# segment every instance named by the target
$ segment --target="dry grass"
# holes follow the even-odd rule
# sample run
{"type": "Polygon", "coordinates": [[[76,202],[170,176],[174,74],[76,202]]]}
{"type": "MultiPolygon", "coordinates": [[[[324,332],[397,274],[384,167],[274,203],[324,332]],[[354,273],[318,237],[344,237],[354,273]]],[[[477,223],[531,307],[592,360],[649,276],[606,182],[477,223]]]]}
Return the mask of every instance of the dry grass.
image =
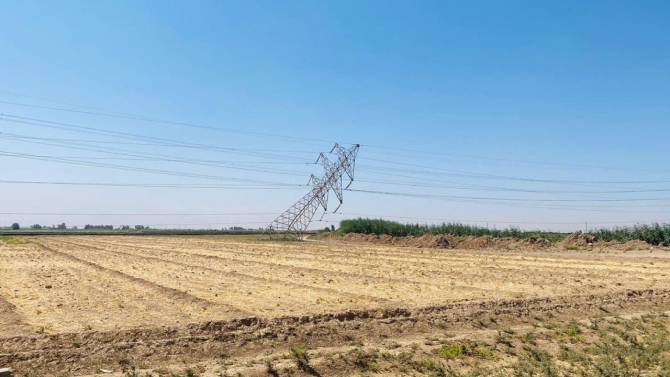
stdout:
{"type": "MultiPolygon", "coordinates": [[[[417,339],[406,339],[402,344],[386,342],[370,347],[325,347],[308,353],[307,348],[299,346],[292,349],[284,357],[262,356],[222,361],[213,361],[189,366],[177,365],[140,371],[129,365],[123,377],[200,376],[204,377],[227,376],[426,376],[437,377],[445,376],[458,377],[493,376],[499,377],[564,376],[670,376],[670,320],[655,312],[629,318],[603,316],[589,319],[588,324],[579,324],[569,321],[555,321],[550,328],[540,327],[532,330],[535,341],[531,345],[521,336],[510,335],[504,343],[496,341],[487,330],[467,331],[457,335],[457,340],[441,339],[435,344],[418,346],[417,339]],[[558,339],[554,336],[556,331],[568,334],[576,331],[584,337],[581,341],[558,339]]],[[[529,330],[527,325],[510,330],[519,333],[529,330]]]]}

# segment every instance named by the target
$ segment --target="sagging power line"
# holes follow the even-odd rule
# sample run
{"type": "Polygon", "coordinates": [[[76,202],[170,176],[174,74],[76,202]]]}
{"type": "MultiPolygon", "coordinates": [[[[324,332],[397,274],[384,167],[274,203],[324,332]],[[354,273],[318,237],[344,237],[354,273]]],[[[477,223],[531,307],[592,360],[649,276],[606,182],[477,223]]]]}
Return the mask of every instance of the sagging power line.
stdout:
{"type": "MultiPolygon", "coordinates": [[[[614,170],[631,170],[597,166],[558,164],[500,158],[461,155],[432,151],[421,151],[365,145],[380,150],[372,153],[395,155],[395,161],[362,157],[383,166],[359,166],[365,175],[359,182],[375,185],[367,194],[408,197],[468,203],[502,205],[508,207],[612,212],[616,208],[641,208],[645,205],[625,206],[599,206],[589,205],[576,207],[567,203],[574,202],[593,202],[664,201],[668,198],[611,198],[600,196],[588,196],[575,194],[620,194],[662,192],[670,190],[665,188],[654,188],[616,187],[612,185],[646,185],[670,183],[666,180],[594,180],[590,178],[574,180],[558,179],[539,179],[533,176],[490,174],[410,163],[400,157],[412,154],[428,159],[443,156],[463,157],[485,161],[493,161],[614,170]],[[404,193],[380,191],[378,184],[418,187],[430,189],[447,189],[512,192],[535,194],[561,195],[588,198],[587,200],[569,200],[497,197],[479,197],[455,195],[431,195],[418,192],[404,193]],[[577,191],[537,189],[527,186],[532,184],[581,186],[601,188],[609,190],[577,191]],[[524,187],[504,187],[483,184],[476,184],[467,182],[474,179],[500,181],[523,183],[524,187]],[[463,182],[452,182],[436,179],[440,175],[460,177],[463,182]],[[369,179],[372,174],[385,175],[385,179],[369,179]]],[[[140,168],[129,166],[93,163],[92,160],[111,160],[173,162],[204,166],[225,167],[241,162],[195,159],[191,157],[176,157],[163,154],[130,151],[116,148],[105,147],[104,144],[148,145],[153,146],[236,153],[275,161],[250,161],[249,164],[305,164],[304,159],[290,155],[294,153],[310,153],[306,151],[238,148],[232,148],[119,132],[115,126],[110,130],[10,115],[3,120],[11,122],[128,140],[110,141],[41,138],[33,136],[13,135],[24,140],[36,141],[49,145],[120,156],[125,158],[69,157],[12,153],[11,157],[33,159],[70,164],[206,179],[229,180],[234,177],[220,177],[212,175],[186,173],[164,170],[140,168]],[[104,145],[84,146],[80,145],[87,143],[104,145]]],[[[95,182],[87,182],[11,181],[7,180],[0,183],[56,185],[60,184],[125,187],[227,188],[223,185],[134,184],[95,182]]],[[[257,189],[289,188],[293,189],[306,186],[270,181],[265,178],[260,180],[247,180],[244,186],[229,186],[233,189],[247,187],[257,189]]],[[[300,176],[305,173],[258,166],[248,167],[243,165],[239,170],[300,176]]],[[[620,212],[660,212],[662,205],[651,205],[647,207],[658,207],[659,211],[615,211],[620,212]]],[[[634,169],[641,171],[652,171],[648,169],[634,169]]],[[[4,151],[6,157],[10,152],[4,151]]]]}
{"type": "Polygon", "coordinates": [[[17,184],[67,186],[88,186],[111,187],[164,188],[191,189],[215,189],[252,190],[274,190],[297,189],[303,189],[308,185],[302,185],[296,184],[292,186],[285,187],[281,186],[272,186],[268,187],[258,186],[226,185],[198,184],[184,184],[162,183],[125,183],[103,182],[78,182],[56,181],[37,181],[15,180],[0,180],[0,184],[17,184]]]}
{"type": "MultiPolygon", "coordinates": [[[[298,142],[308,142],[331,143],[335,141],[320,139],[258,132],[242,130],[227,127],[223,128],[178,121],[164,120],[137,115],[108,110],[104,110],[82,105],[74,104],[61,101],[0,90],[0,92],[14,96],[22,97],[83,108],[89,110],[81,110],[49,106],[45,106],[0,100],[0,103],[8,105],[57,111],[132,120],[164,124],[169,124],[215,131],[288,140],[298,142]]],[[[525,164],[550,167],[592,169],[610,171],[644,171],[648,172],[659,171],[669,171],[665,169],[623,168],[622,167],[600,166],[581,164],[571,164],[530,160],[460,154],[441,151],[420,150],[414,149],[393,147],[370,144],[359,144],[364,147],[387,152],[375,152],[377,153],[397,156],[399,152],[403,152],[422,156],[423,158],[431,156],[439,156],[465,158],[483,161],[494,161],[518,164],[525,164]]]]}
{"type": "Polygon", "coordinates": [[[120,165],[90,162],[60,158],[46,158],[36,155],[0,151],[0,156],[14,157],[19,158],[46,161],[57,162],[67,164],[98,167],[120,170],[141,172],[166,175],[216,180],[221,181],[228,181],[269,185],[286,186],[291,186],[295,187],[295,185],[286,183],[258,180],[243,179],[239,178],[208,175],[173,171],[135,167],[120,165]]]}

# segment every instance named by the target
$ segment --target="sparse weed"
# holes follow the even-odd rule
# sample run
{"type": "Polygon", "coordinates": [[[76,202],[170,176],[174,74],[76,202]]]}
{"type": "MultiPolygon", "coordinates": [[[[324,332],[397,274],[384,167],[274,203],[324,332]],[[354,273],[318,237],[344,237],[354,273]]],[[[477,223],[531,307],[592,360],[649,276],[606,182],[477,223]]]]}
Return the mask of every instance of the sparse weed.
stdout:
{"type": "Polygon", "coordinates": [[[465,352],[464,348],[461,344],[455,343],[451,343],[441,347],[441,348],[436,351],[439,357],[449,360],[463,357],[465,352]]]}
{"type": "Polygon", "coordinates": [[[493,358],[494,356],[493,350],[490,347],[482,345],[478,345],[472,349],[472,355],[480,358],[489,359],[493,358]]]}
{"type": "Polygon", "coordinates": [[[310,360],[307,348],[304,346],[298,346],[290,349],[290,357],[295,361],[297,366],[299,370],[305,371],[309,369],[309,362],[310,360]]]}
{"type": "Polygon", "coordinates": [[[586,341],[578,324],[573,322],[573,323],[568,324],[567,328],[563,331],[555,331],[548,334],[549,337],[557,341],[562,342],[578,342],[585,343],[586,341]]]}
{"type": "Polygon", "coordinates": [[[556,365],[551,355],[547,352],[532,346],[524,346],[524,352],[518,356],[518,361],[512,366],[517,376],[535,376],[558,377],[559,375],[556,365]]]}
{"type": "Polygon", "coordinates": [[[366,352],[358,350],[351,351],[354,355],[354,363],[358,370],[365,371],[376,372],[380,370],[380,366],[378,363],[379,354],[375,351],[370,352],[366,352]]]}
{"type": "Polygon", "coordinates": [[[524,343],[526,343],[534,346],[537,345],[536,339],[537,340],[535,333],[529,332],[518,337],[524,343]]]}
{"type": "Polygon", "coordinates": [[[496,343],[505,345],[511,348],[514,347],[512,340],[509,334],[505,332],[499,332],[496,338],[496,343]]]}

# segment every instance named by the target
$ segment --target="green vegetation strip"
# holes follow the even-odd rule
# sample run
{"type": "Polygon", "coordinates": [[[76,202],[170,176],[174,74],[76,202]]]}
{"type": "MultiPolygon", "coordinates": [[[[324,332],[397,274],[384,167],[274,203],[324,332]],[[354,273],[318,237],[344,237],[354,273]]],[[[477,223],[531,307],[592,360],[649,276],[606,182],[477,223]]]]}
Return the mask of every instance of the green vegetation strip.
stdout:
{"type": "MultiPolygon", "coordinates": [[[[509,237],[518,239],[541,238],[554,242],[561,241],[567,237],[567,233],[544,231],[525,231],[515,227],[511,227],[503,229],[490,229],[486,227],[456,223],[429,224],[403,224],[398,222],[381,219],[357,218],[355,219],[341,220],[339,231],[344,234],[351,233],[386,235],[397,237],[413,236],[418,237],[428,234],[438,235],[471,236],[479,237],[484,236],[490,236],[496,238],[505,238],[509,237]]],[[[640,224],[628,227],[618,227],[611,229],[600,229],[590,232],[598,241],[618,241],[623,243],[634,240],[643,241],[653,245],[670,245],[670,224],[640,224]]]]}

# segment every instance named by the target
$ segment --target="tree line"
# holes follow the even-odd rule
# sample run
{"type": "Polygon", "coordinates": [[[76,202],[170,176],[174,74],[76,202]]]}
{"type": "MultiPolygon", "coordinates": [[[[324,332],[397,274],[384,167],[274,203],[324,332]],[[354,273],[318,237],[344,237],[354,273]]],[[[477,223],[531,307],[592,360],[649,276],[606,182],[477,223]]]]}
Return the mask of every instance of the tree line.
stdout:
{"type": "MultiPolygon", "coordinates": [[[[383,235],[398,237],[414,236],[418,237],[425,234],[463,236],[490,236],[496,238],[503,238],[510,237],[519,239],[542,238],[555,242],[562,240],[567,237],[568,233],[545,231],[538,230],[534,231],[525,231],[515,227],[511,227],[503,229],[491,229],[487,227],[457,223],[427,224],[403,224],[398,222],[381,219],[357,218],[355,219],[341,220],[339,229],[341,233],[353,233],[383,235]]],[[[670,224],[651,223],[653,224],[637,224],[632,226],[596,229],[588,232],[598,240],[603,241],[616,241],[624,243],[633,240],[639,240],[654,245],[670,246],[670,224]]]]}
{"type": "MultiPolygon", "coordinates": [[[[66,230],[68,229],[66,223],[60,223],[62,224],[52,225],[51,227],[43,225],[37,224],[30,225],[30,229],[37,230],[49,229],[66,230]]],[[[98,225],[86,224],[83,229],[90,230],[114,230],[114,225],[98,225]]],[[[132,229],[141,230],[150,229],[150,226],[140,225],[135,225],[132,229]]],[[[20,230],[21,228],[20,224],[15,222],[11,225],[10,230],[20,230]]],[[[131,230],[131,225],[121,225],[115,229],[121,230],[131,230]]],[[[78,230],[78,226],[74,226],[69,229],[78,230]]]]}

